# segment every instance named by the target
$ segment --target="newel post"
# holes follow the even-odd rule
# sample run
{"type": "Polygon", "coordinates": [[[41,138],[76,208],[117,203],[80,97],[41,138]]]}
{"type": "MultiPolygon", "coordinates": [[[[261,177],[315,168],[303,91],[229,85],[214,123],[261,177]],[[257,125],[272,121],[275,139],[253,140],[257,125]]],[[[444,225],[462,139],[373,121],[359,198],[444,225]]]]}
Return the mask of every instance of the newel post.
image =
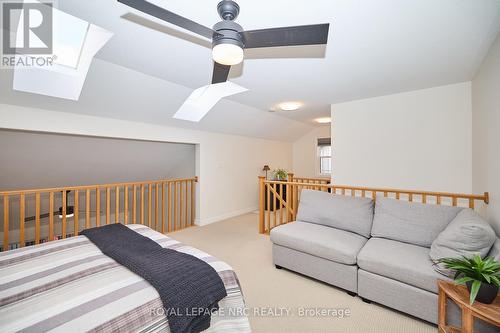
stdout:
{"type": "Polygon", "coordinates": [[[264,176],[260,176],[258,177],[259,181],[259,233],[263,234],[264,232],[265,234],[265,178],[264,176]]]}

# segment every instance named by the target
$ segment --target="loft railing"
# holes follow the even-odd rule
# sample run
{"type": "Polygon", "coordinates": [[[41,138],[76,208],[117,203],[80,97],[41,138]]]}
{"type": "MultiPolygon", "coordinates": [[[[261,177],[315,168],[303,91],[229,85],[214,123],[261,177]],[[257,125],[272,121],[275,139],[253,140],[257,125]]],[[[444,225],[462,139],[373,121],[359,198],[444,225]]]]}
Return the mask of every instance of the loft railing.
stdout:
{"type": "Polygon", "coordinates": [[[469,207],[473,209],[477,208],[476,201],[489,204],[489,196],[488,191],[481,195],[423,191],[381,188],[360,187],[330,184],[322,184],[302,183],[296,182],[294,178],[287,182],[283,181],[268,181],[263,177],[259,177],[259,233],[269,233],[271,229],[277,226],[288,223],[296,219],[302,189],[308,189],[328,192],[339,195],[347,195],[355,197],[368,197],[376,200],[378,196],[390,197],[399,200],[429,204],[469,207]]]}
{"type": "Polygon", "coordinates": [[[51,188],[8,191],[0,191],[0,207],[3,211],[2,251],[64,238],[77,235],[82,230],[101,225],[113,223],[136,223],[146,225],[162,233],[174,231],[194,225],[195,215],[195,197],[197,177],[192,178],[175,179],[82,186],[75,186],[51,188]]]}
{"type": "Polygon", "coordinates": [[[296,177],[293,173],[289,173],[288,176],[288,181],[291,182],[299,183],[316,184],[330,184],[332,179],[328,178],[316,178],[300,177],[296,177]]]}

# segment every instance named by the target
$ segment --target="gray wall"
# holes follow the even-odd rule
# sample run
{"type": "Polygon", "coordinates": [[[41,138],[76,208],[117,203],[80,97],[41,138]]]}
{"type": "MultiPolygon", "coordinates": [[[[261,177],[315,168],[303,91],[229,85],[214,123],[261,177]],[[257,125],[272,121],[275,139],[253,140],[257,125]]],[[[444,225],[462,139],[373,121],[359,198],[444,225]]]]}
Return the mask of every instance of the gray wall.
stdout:
{"type": "Polygon", "coordinates": [[[190,144],[182,144],[77,136],[0,130],[0,190],[9,190],[59,186],[86,185],[107,183],[139,181],[173,178],[187,178],[195,175],[195,146],[190,144]]]}
{"type": "MultiPolygon", "coordinates": [[[[128,182],[191,177],[195,176],[195,145],[183,144],[115,139],[27,132],[0,130],[0,191],[5,190],[26,189],[80,185],[89,185],[120,182],[128,182]]],[[[16,243],[19,236],[19,196],[11,196],[9,203],[9,226],[10,244],[16,243]]],[[[95,191],[91,191],[91,225],[94,226],[96,213],[101,216],[101,223],[104,223],[105,205],[105,192],[101,191],[101,208],[99,213],[96,212],[95,199],[95,191]]],[[[35,195],[26,195],[25,217],[29,217],[35,214],[35,195]]],[[[25,226],[26,241],[34,240],[34,221],[26,221],[25,226]]],[[[83,227],[85,192],[79,194],[80,210],[79,224],[83,227]]],[[[49,212],[48,194],[41,194],[41,214],[49,212]]],[[[43,238],[48,236],[48,218],[41,218],[41,234],[43,238]]],[[[62,194],[54,193],[54,211],[62,205],[62,194]]],[[[111,221],[114,221],[115,201],[115,193],[112,189],[111,194],[111,221]]],[[[55,234],[61,234],[61,221],[55,217],[55,234]]],[[[153,213],[157,210],[155,199],[156,192],[153,185],[152,198],[153,213]]],[[[121,211],[123,211],[124,199],[123,189],[121,189],[120,200],[121,211]]],[[[69,205],[73,205],[75,200],[74,193],[69,193],[69,205]]],[[[72,233],[73,219],[68,220],[68,233],[72,233]]],[[[129,207],[132,207],[132,188],[129,188],[129,207]]],[[[0,200],[0,214],[3,222],[3,200],[0,200]]],[[[148,203],[148,186],[145,190],[146,206],[148,203]]],[[[132,212],[129,210],[129,221],[132,221],[132,212]]],[[[3,226],[0,230],[0,236],[3,240],[3,226]]],[[[139,209],[137,209],[137,221],[139,221],[139,209]]],[[[124,217],[123,212],[119,216],[120,220],[124,217]]],[[[139,190],[135,198],[139,200],[139,190]]],[[[172,216],[173,212],[166,212],[172,216]]]]}

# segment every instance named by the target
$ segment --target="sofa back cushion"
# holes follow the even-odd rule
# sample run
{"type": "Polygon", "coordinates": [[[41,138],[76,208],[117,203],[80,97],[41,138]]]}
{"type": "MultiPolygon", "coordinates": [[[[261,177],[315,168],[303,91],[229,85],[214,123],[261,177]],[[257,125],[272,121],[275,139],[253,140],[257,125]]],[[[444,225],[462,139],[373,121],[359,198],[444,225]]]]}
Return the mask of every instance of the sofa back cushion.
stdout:
{"type": "Polygon", "coordinates": [[[469,258],[478,253],[483,258],[488,254],[497,237],[494,231],[488,222],[483,219],[471,209],[463,209],[438,236],[432,243],[429,255],[431,259],[435,264],[435,269],[442,274],[453,277],[453,273],[437,261],[442,258],[458,258],[464,256],[469,258]]]}
{"type": "Polygon", "coordinates": [[[382,197],[376,199],[374,220],[371,235],[374,237],[378,237],[395,240],[426,247],[430,247],[433,241],[438,236],[463,208],[439,205],[416,203],[382,197]]]}
{"type": "Polygon", "coordinates": [[[309,190],[302,190],[300,200],[297,219],[304,222],[319,224],[356,233],[369,239],[373,218],[373,200],[366,198],[360,198],[341,195],[337,195],[326,192],[309,190]]]}

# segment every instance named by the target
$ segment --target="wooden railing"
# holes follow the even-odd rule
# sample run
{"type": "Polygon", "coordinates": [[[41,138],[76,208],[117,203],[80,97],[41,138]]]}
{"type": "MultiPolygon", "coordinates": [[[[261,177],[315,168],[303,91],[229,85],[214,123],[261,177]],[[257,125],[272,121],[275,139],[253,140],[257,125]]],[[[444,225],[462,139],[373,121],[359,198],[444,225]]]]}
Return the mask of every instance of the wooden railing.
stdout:
{"type": "Polygon", "coordinates": [[[330,178],[317,178],[299,177],[295,177],[293,173],[288,173],[288,181],[291,182],[299,183],[316,184],[328,184],[332,183],[330,178]]]}
{"type": "Polygon", "coordinates": [[[376,200],[378,196],[390,197],[399,200],[405,200],[411,202],[418,202],[426,204],[432,204],[468,207],[472,209],[477,208],[476,201],[489,204],[489,196],[488,191],[481,195],[423,191],[379,188],[360,187],[329,184],[321,184],[301,183],[293,181],[268,181],[263,177],[259,177],[259,233],[269,233],[272,228],[295,220],[299,206],[301,191],[307,189],[329,192],[332,194],[343,195],[347,195],[355,197],[368,197],[376,200]]]}
{"type": "Polygon", "coordinates": [[[136,223],[146,225],[162,233],[179,230],[193,225],[195,218],[195,198],[197,177],[192,178],[159,180],[140,182],[119,183],[96,185],[8,191],[0,192],[0,206],[3,211],[3,230],[1,251],[78,235],[79,231],[104,224],[117,223],[136,223]]]}

